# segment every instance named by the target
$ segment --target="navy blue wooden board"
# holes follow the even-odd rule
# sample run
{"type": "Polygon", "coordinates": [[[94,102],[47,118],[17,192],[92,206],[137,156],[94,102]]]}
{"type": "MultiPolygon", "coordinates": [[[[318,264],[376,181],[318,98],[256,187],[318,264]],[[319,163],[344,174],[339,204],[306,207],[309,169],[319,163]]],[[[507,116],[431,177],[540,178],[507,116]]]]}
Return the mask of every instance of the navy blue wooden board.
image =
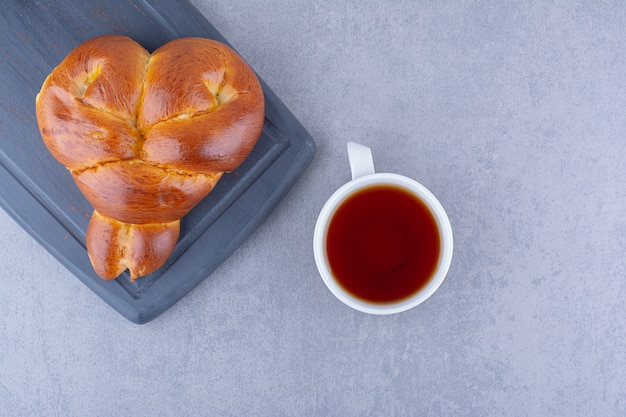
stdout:
{"type": "MultiPolygon", "coordinates": [[[[224,176],[213,191],[182,220],[180,239],[172,255],[161,269],[132,283],[127,272],[112,281],[101,280],[93,271],[85,249],[85,234],[92,208],[77,188],[67,170],[52,158],[40,138],[35,117],[35,98],[45,78],[76,45],[92,37],[113,33],[129,36],[151,51],[174,38],[197,36],[228,42],[193,5],[184,0],[135,0],[101,1],[68,0],[61,2],[10,0],[2,2],[0,17],[0,184],[0,206],[81,281],[128,320],[139,324],[148,322],[169,308],[205,279],[244,242],[265,219],[293,186],[315,155],[315,143],[305,129],[266,84],[261,80],[266,102],[266,118],[262,134],[252,153],[236,171],[224,176]]],[[[43,286],[49,277],[37,277],[43,286]]]]}

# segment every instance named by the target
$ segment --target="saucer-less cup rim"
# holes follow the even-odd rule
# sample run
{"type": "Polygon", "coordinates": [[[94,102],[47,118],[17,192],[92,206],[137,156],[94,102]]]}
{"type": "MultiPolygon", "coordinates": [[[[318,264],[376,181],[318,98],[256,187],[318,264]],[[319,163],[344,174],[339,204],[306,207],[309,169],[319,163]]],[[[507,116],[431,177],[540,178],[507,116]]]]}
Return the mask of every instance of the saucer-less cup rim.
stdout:
{"type": "Polygon", "coordinates": [[[445,279],[451,263],[453,248],[453,239],[451,226],[446,212],[435,196],[424,186],[411,178],[391,173],[373,173],[368,175],[361,176],[345,184],[335,191],[323,207],[319,215],[314,232],[314,255],[318,270],[324,282],[328,288],[340,301],[357,310],[365,313],[381,315],[399,313],[415,307],[422,303],[435,293],[445,279]],[[436,220],[440,236],[441,248],[437,268],[435,273],[426,286],[413,295],[403,300],[392,303],[378,303],[368,302],[353,296],[339,285],[333,276],[330,268],[326,248],[326,239],[330,222],[334,214],[343,201],[349,196],[360,190],[375,185],[395,185],[410,191],[426,204],[436,220]]]}

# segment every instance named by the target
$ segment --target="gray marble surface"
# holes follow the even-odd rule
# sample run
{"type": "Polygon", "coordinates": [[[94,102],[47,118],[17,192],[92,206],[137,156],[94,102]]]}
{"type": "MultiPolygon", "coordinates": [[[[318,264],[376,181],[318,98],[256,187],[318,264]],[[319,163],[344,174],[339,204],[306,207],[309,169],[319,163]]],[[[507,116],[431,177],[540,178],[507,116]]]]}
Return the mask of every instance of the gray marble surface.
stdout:
{"type": "Polygon", "coordinates": [[[314,162],[282,203],[242,247],[195,290],[156,320],[141,326],[130,323],[100,300],[36,243],[5,213],[0,211],[0,416],[23,416],[626,416],[626,36],[626,6],[622,3],[556,2],[304,1],[241,1],[193,0],[196,5],[250,63],[314,137],[319,149],[314,162]],[[350,177],[344,146],[350,140],[371,146],[378,171],[390,171],[413,177],[431,189],[446,208],[454,230],[455,252],[448,277],[433,298],[410,312],[382,317],[357,313],[334,299],[318,275],[312,253],[312,235],[317,214],[330,194],[350,177]]]}

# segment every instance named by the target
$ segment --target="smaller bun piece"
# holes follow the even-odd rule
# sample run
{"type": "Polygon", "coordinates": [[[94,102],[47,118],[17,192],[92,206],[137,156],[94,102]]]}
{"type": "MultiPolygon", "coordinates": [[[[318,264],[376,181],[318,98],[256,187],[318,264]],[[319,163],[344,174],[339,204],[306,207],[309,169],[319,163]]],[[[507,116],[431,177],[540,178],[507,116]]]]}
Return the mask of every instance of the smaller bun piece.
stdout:
{"type": "Polygon", "coordinates": [[[180,219],[210,192],[224,173],[233,171],[244,161],[258,141],[264,122],[264,98],[261,86],[254,72],[240,56],[227,46],[217,41],[201,38],[181,38],[165,44],[151,54],[128,37],[108,35],[89,39],[71,51],[46,79],[36,99],[36,115],[41,136],[52,156],[69,170],[78,187],[94,208],[87,232],[86,244],[90,260],[97,274],[104,279],[114,279],[128,268],[132,280],[153,272],[163,265],[175,247],[179,235],[180,219]]]}

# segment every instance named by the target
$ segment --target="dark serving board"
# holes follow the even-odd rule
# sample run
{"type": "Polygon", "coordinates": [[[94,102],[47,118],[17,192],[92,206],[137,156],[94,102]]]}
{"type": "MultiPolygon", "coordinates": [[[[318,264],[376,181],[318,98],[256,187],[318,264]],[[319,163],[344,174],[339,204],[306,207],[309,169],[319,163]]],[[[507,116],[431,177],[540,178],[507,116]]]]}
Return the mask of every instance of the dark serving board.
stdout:
{"type": "Polygon", "coordinates": [[[67,170],[51,157],[40,138],[35,117],[35,97],[48,73],[79,43],[97,35],[112,33],[130,36],[150,51],[175,38],[197,36],[215,39],[228,43],[212,25],[186,0],[106,0],[100,1],[66,0],[62,2],[3,0],[0,9],[0,206],[67,268],[100,297],[130,321],[141,324],[153,319],[177,302],[202,281],[236,250],[265,219],[290,189],[314,157],[315,145],[311,137],[266,84],[261,80],[266,99],[266,117],[262,135],[250,156],[235,172],[225,175],[211,193],[182,220],[180,239],[171,257],[161,269],[132,283],[127,272],[112,281],[101,280],[93,271],[85,249],[85,234],[92,208],[77,188],[67,170]]]}

